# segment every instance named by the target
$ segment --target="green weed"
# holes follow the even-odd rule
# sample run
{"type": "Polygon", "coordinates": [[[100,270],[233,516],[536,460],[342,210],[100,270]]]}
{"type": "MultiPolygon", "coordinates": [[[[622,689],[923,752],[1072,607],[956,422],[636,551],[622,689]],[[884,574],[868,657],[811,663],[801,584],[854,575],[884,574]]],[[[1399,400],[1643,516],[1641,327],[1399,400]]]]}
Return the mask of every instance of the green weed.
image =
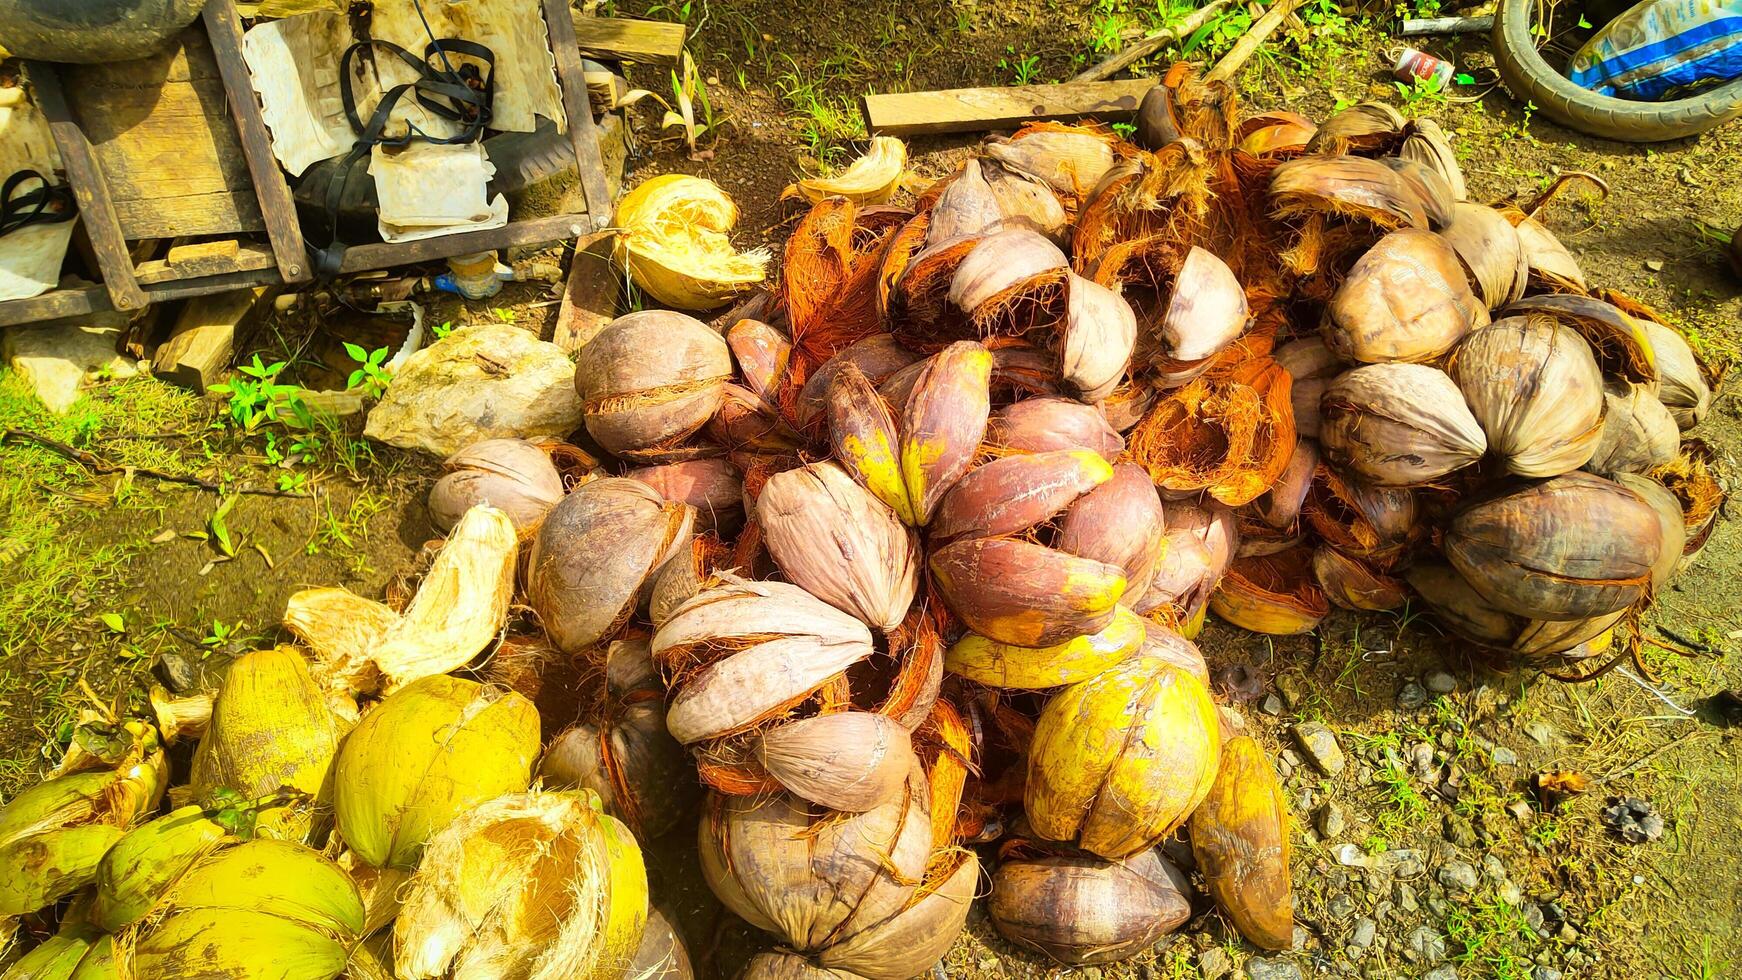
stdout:
{"type": "Polygon", "coordinates": [[[1039,55],[1018,55],[1013,45],[1006,45],[1006,54],[999,59],[997,67],[1008,75],[1013,85],[1029,85],[1034,83],[1038,77],[1040,66],[1039,55]]]}
{"type": "Polygon", "coordinates": [[[1461,966],[1480,966],[1499,980],[1528,980],[1535,968],[1529,951],[1538,939],[1519,908],[1497,897],[1483,896],[1467,904],[1451,905],[1445,927],[1448,939],[1459,948],[1452,958],[1461,966]]]}
{"type": "Polygon", "coordinates": [[[841,154],[841,144],[858,137],[860,129],[858,114],[849,100],[833,94],[834,86],[847,80],[847,58],[838,54],[825,60],[808,72],[789,56],[785,56],[789,69],[776,76],[775,85],[793,118],[797,134],[811,157],[826,165],[841,154]]]}

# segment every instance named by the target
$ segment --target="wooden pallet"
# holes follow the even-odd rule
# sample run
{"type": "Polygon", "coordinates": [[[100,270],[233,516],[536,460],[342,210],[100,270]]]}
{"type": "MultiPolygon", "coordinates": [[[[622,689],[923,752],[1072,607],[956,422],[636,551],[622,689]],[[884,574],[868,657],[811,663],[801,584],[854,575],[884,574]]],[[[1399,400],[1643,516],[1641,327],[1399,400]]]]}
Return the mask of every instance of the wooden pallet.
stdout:
{"type": "MultiPolygon", "coordinates": [[[[70,282],[36,297],[0,302],[0,327],[110,310],[133,311],[154,303],[252,287],[294,285],[311,281],[312,272],[289,184],[273,155],[265,122],[242,55],[242,25],[232,0],[211,0],[177,49],[142,63],[81,68],[31,62],[28,73],[59,150],[100,283],[70,282]],[[135,262],[130,242],[235,234],[235,247],[174,251],[164,259],[135,262]]],[[[564,0],[542,2],[585,210],[511,222],[503,227],[406,242],[357,245],[346,250],[341,274],[426,262],[460,254],[575,238],[580,248],[603,237],[613,206],[602,141],[623,140],[622,121],[613,115],[596,124],[590,108],[572,12],[564,0]]],[[[671,39],[667,30],[658,42],[632,31],[649,58],[671,39]]],[[[594,50],[609,44],[610,30],[592,32],[594,50]]]]}

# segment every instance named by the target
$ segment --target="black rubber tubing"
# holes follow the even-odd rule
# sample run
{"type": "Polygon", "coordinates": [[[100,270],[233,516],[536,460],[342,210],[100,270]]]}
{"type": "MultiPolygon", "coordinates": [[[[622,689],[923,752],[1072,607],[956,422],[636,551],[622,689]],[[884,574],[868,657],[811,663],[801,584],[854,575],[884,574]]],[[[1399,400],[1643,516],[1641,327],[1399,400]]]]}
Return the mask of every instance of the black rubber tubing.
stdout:
{"type": "Polygon", "coordinates": [[[1542,113],[1560,124],[1592,135],[1628,142],[1654,142],[1693,136],[1742,115],[1742,79],[1734,80],[1690,98],[1661,102],[1644,102],[1603,96],[1576,85],[1553,69],[1539,54],[1531,30],[1531,20],[1536,4],[1535,0],[1500,0],[1491,40],[1499,72],[1516,98],[1533,102],[1542,113]]]}

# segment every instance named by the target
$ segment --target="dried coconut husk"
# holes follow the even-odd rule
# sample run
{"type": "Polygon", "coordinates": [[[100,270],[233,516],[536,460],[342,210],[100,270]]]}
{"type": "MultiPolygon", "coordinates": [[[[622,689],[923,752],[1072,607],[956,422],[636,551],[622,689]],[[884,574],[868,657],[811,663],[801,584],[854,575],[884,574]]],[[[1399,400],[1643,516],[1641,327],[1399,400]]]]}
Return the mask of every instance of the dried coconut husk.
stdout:
{"type": "Polygon", "coordinates": [[[1319,450],[1316,442],[1309,438],[1300,438],[1297,442],[1287,467],[1274,485],[1252,504],[1259,517],[1273,529],[1283,530],[1293,527],[1296,523],[1319,466],[1319,450]]]}
{"type": "Polygon", "coordinates": [[[724,336],[746,387],[766,401],[773,401],[779,388],[784,385],[793,347],[783,332],[761,320],[741,319],[728,328],[724,336]]]}
{"type": "Polygon", "coordinates": [[[1657,395],[1682,430],[1691,429],[1704,419],[1711,405],[1712,391],[1706,380],[1704,370],[1685,339],[1678,331],[1652,320],[1643,320],[1652,347],[1659,376],[1657,395]]]}
{"type": "Polygon", "coordinates": [[[1375,486],[1347,476],[1330,467],[1322,465],[1317,469],[1302,508],[1302,516],[1315,533],[1342,552],[1359,558],[1381,560],[1395,555],[1420,532],[1417,501],[1414,493],[1406,488],[1375,486]]]}
{"type": "Polygon", "coordinates": [[[694,980],[694,969],[683,939],[671,923],[670,918],[659,906],[651,906],[641,942],[623,976],[635,980],[694,980]]]}
{"type": "Polygon", "coordinates": [[[552,641],[565,653],[576,654],[613,635],[634,614],[653,573],[670,557],[687,548],[694,532],[695,512],[689,505],[664,500],[653,488],[637,480],[614,478],[595,481],[571,493],[550,513],[532,545],[527,576],[527,599],[552,641]]]}
{"type": "Polygon", "coordinates": [[[710,532],[693,537],[689,548],[668,559],[655,573],[648,595],[648,618],[657,629],[683,603],[700,591],[717,572],[728,567],[733,567],[733,549],[710,532]]]}
{"type": "Polygon", "coordinates": [[[927,528],[933,546],[954,541],[1018,534],[1045,523],[1115,476],[1113,467],[1100,456],[1087,450],[1059,450],[1047,452],[1006,456],[990,460],[965,474],[944,496],[927,528]]]}
{"type": "Polygon", "coordinates": [[[1207,688],[1210,684],[1210,676],[1206,661],[1196,644],[1172,628],[1151,617],[1143,620],[1144,637],[1139,649],[1139,656],[1156,658],[1174,665],[1194,677],[1207,688]]]}
{"type": "Polygon", "coordinates": [[[1224,741],[1216,779],[1208,796],[1192,815],[1189,826],[1193,855],[1210,893],[1245,938],[1263,949],[1282,950],[1292,946],[1294,925],[1290,862],[1290,831],[1287,807],[1271,761],[1256,740],[1242,735],[1224,741]]]}
{"type": "Polygon", "coordinates": [[[1139,650],[1143,646],[1145,620],[1121,605],[1105,628],[1095,633],[1077,636],[1046,647],[1030,647],[1002,642],[969,632],[948,649],[945,664],[950,672],[980,684],[998,688],[1039,690],[1061,686],[1093,677],[1139,650]]]}
{"type": "Polygon", "coordinates": [[[1399,157],[1417,162],[1434,170],[1446,184],[1454,201],[1464,201],[1467,197],[1467,189],[1463,173],[1449,139],[1436,121],[1429,118],[1411,120],[1407,128],[1407,135],[1397,151],[1399,157]]]}
{"type": "Polygon", "coordinates": [[[831,176],[804,178],[789,186],[782,192],[781,199],[802,198],[815,205],[831,198],[844,198],[855,204],[882,204],[901,188],[908,156],[906,145],[896,137],[878,136],[872,138],[865,152],[850,164],[831,176]]]}
{"type": "Polygon", "coordinates": [[[443,532],[450,530],[473,505],[484,504],[501,510],[520,534],[529,534],[564,493],[563,479],[547,453],[534,443],[518,439],[488,439],[477,442],[448,458],[443,465],[444,474],[430,489],[429,506],[432,523],[443,532]]]}
{"type": "Polygon", "coordinates": [[[1380,486],[1412,486],[1432,482],[1480,459],[1487,449],[1487,439],[1456,385],[1443,371],[1417,363],[1370,364],[1344,373],[1333,382],[1322,397],[1320,441],[1326,460],[1380,486]]]}
{"type": "Polygon", "coordinates": [[[673,691],[666,723],[673,736],[688,744],[749,731],[802,703],[830,680],[873,653],[870,631],[861,621],[828,605],[796,586],[775,582],[753,582],[723,573],[718,585],[704,590],[677,608],[655,633],[652,650],[673,691]]]}
{"type": "Polygon", "coordinates": [[[980,343],[958,342],[930,358],[903,410],[899,425],[900,437],[898,461],[911,511],[910,525],[927,523],[944,495],[967,470],[984,436],[990,409],[989,387],[992,357],[980,343]]]}
{"type": "Polygon", "coordinates": [[[1242,120],[1238,132],[1238,148],[1256,156],[1292,156],[1303,152],[1317,132],[1318,124],[1303,116],[1289,111],[1272,111],[1247,117],[1242,120]]]}
{"type": "Polygon", "coordinates": [[[1321,422],[1319,408],[1321,396],[1333,378],[1347,369],[1347,365],[1325,342],[1321,335],[1316,334],[1287,342],[1277,348],[1272,356],[1292,377],[1291,397],[1298,436],[1317,439],[1321,422]]]}
{"type": "Polygon", "coordinates": [[[1344,554],[1329,546],[1321,545],[1313,550],[1312,561],[1315,580],[1326,597],[1342,608],[1354,610],[1387,611],[1398,609],[1407,601],[1408,591],[1402,581],[1376,570],[1367,563],[1344,554]]]}
{"type": "MultiPolygon", "coordinates": [[[[952,307],[964,315],[969,337],[1020,336],[1035,328],[1058,325],[1066,314],[1068,302],[1069,259],[1045,236],[1024,227],[999,230],[980,238],[954,268],[947,297],[952,307]]],[[[960,336],[944,332],[943,337],[960,336]]]]}
{"type": "Polygon", "coordinates": [[[1026,125],[1009,138],[993,138],[986,141],[982,149],[986,155],[1015,170],[1044,181],[1067,200],[1081,200],[1093,190],[1116,159],[1116,149],[1122,141],[1110,130],[1097,124],[1069,125],[1051,122],[1034,122],[1026,125]]]}
{"type": "Polygon", "coordinates": [[[1023,227],[1036,231],[1055,241],[1063,242],[1070,231],[1070,216],[1057,194],[1043,181],[989,160],[981,163],[986,184],[995,201],[1000,215],[999,228],[1023,227]]]}
{"type": "Polygon", "coordinates": [[[1468,335],[1448,356],[1445,370],[1462,391],[1466,404],[1486,434],[1489,451],[1497,455],[1511,473],[1526,477],[1549,477],[1580,468],[1590,460],[1604,429],[1603,378],[1589,346],[1575,331],[1544,315],[1501,319],[1468,335]]]}
{"type": "MultiPolygon", "coordinates": [[[[479,675],[485,682],[509,689],[537,704],[545,690],[547,674],[554,679],[563,662],[570,659],[545,639],[542,633],[534,635],[512,633],[503,637],[481,668],[479,675]]],[[[542,719],[545,706],[540,704],[542,719]]]]}
{"type": "Polygon", "coordinates": [[[1603,427],[1586,468],[1600,475],[1609,476],[1622,472],[1643,473],[1676,459],[1680,443],[1680,430],[1675,419],[1648,386],[1617,381],[1606,386],[1603,427]]]}
{"type": "MultiPolygon", "coordinates": [[[[1217,578],[1210,550],[1194,532],[1175,529],[1163,533],[1164,547],[1147,590],[1141,595],[1130,600],[1131,608],[1143,615],[1168,615],[1170,611],[1180,620],[1188,619],[1204,608],[1213,589],[1217,578]]],[[[1176,508],[1169,506],[1170,514],[1176,508]]]]}
{"type": "Polygon", "coordinates": [[[1660,377],[1647,320],[1638,319],[1612,304],[1586,296],[1569,294],[1546,294],[1526,297],[1508,306],[1503,312],[1508,316],[1538,313],[1550,316],[1578,332],[1590,345],[1605,376],[1656,386],[1660,377]]]}
{"type": "Polygon", "coordinates": [[[1452,518],[1442,546],[1449,561],[1480,594],[1498,608],[1531,619],[1564,620],[1584,619],[1623,610],[1647,594],[1652,567],[1663,549],[1663,537],[1652,507],[1636,493],[1610,481],[1587,473],[1570,473],[1469,504],[1452,518]]]}
{"type": "Polygon", "coordinates": [[[804,446],[804,438],[782,420],[776,408],[744,386],[728,383],[722,387],[722,401],[719,409],[706,425],[708,439],[730,452],[746,452],[759,454],[778,455],[791,453],[804,446]]]}
{"type": "Polygon", "coordinates": [[[1002,407],[989,416],[984,447],[995,454],[1033,453],[1070,449],[1085,449],[1097,453],[1109,462],[1115,461],[1124,451],[1125,443],[1103,412],[1094,407],[1072,399],[1052,397],[1026,398],[1002,407]]]}
{"type": "Polygon", "coordinates": [[[864,711],[847,711],[788,722],[763,731],[754,748],[760,763],[786,790],[803,799],[840,812],[861,813],[894,799],[902,790],[916,759],[908,730],[886,716],[864,711]]]}
{"type": "Polygon", "coordinates": [[[1103,401],[1123,380],[1137,340],[1137,322],[1129,304],[1114,291],[1090,280],[1068,274],[1066,313],[1059,330],[1059,376],[1088,403],[1103,401]]]}
{"type": "Polygon", "coordinates": [[[925,228],[925,244],[929,246],[969,237],[979,237],[997,230],[1006,217],[998,196],[985,176],[986,166],[978,158],[970,157],[945,183],[927,212],[928,219],[925,228]]]}
{"type": "Polygon", "coordinates": [[[1546,669],[1561,667],[1588,658],[1594,651],[1586,648],[1595,638],[1604,637],[1625,615],[1625,611],[1587,619],[1567,621],[1530,621],[1494,607],[1451,566],[1440,562],[1417,562],[1402,574],[1408,583],[1440,621],[1461,637],[1508,654],[1510,658],[1527,665],[1546,669]]]}
{"type": "Polygon", "coordinates": [[[1397,173],[1415,190],[1427,216],[1429,228],[1441,229],[1451,220],[1452,208],[1457,199],[1453,196],[1451,188],[1438,171],[1418,161],[1397,157],[1386,157],[1380,161],[1397,173]]]}
{"type": "Polygon", "coordinates": [[[373,644],[399,621],[399,614],[382,603],[360,597],[341,587],[322,587],[298,591],[288,599],[282,623],[313,656],[311,672],[329,694],[347,697],[379,690],[382,680],[380,671],[369,654],[373,644]]]}
{"type": "Polygon", "coordinates": [[[1456,253],[1477,289],[1478,294],[1489,309],[1498,308],[1521,298],[1528,283],[1529,269],[1523,246],[1517,231],[1498,210],[1484,205],[1460,201],[1452,206],[1449,222],[1438,232],[1456,253]]]}
{"type": "Polygon", "coordinates": [[[723,456],[628,470],[623,476],[647,484],[664,500],[685,504],[695,509],[698,529],[731,532],[741,525],[743,518],[743,475],[731,461],[723,456]]]}
{"type": "Polygon", "coordinates": [[[1714,527],[1721,509],[1726,502],[1726,493],[1715,476],[1716,458],[1709,445],[1701,439],[1690,439],[1682,445],[1680,454],[1673,460],[1650,470],[1648,475],[1669,489],[1681,504],[1686,532],[1685,556],[1690,560],[1702,550],[1714,527]]]}
{"type": "Polygon", "coordinates": [[[1194,246],[1189,251],[1172,286],[1171,297],[1159,323],[1160,341],[1159,354],[1169,361],[1202,361],[1219,353],[1244,331],[1251,316],[1245,292],[1225,262],[1207,250],[1194,246]]]}
{"type": "Polygon", "coordinates": [[[1330,348],[1344,359],[1366,363],[1430,361],[1447,351],[1469,332],[1489,322],[1488,310],[1473,294],[1456,253],[1439,235],[1418,229],[1403,229],[1386,235],[1356,262],[1326,309],[1322,330],[1330,348]]]}
{"type": "MultiPolygon", "coordinates": [[[[1398,173],[1377,160],[1345,156],[1307,156],[1280,164],[1272,173],[1268,193],[1279,217],[1300,218],[1313,214],[1358,219],[1388,232],[1404,228],[1425,229],[1429,226],[1426,206],[1416,188],[1398,173]]],[[[1324,139],[1327,130],[1321,127],[1317,139],[1324,139]]]]}
{"type": "Polygon", "coordinates": [[[1127,594],[1134,597],[1146,594],[1164,547],[1165,516],[1159,496],[1145,469],[1130,462],[1113,466],[1110,478],[1072,503],[1059,523],[1055,546],[1069,553],[1122,568],[1127,580],[1127,594]]]}
{"type": "MultiPolygon", "coordinates": [[[[1028,339],[1005,337],[990,338],[985,344],[994,356],[989,388],[994,400],[1005,403],[1032,396],[1061,396],[1074,389],[1066,385],[1061,377],[1064,339],[1062,328],[1051,335],[1061,349],[1057,352],[1038,347],[1028,339]]],[[[1096,350],[1084,350],[1077,371],[1112,370],[1111,363],[1117,356],[1116,352],[1109,358],[1106,345],[1096,350]],[[1097,361],[1103,366],[1097,369],[1093,366],[1097,361]]],[[[1122,337],[1126,325],[1118,325],[1114,337],[1122,337]]],[[[1110,392],[1125,380],[1122,374],[1110,392]]],[[[1097,330],[1090,333],[1105,335],[1106,331],[1097,330]]],[[[1083,393],[1082,399],[1089,402],[1088,393],[1083,393]]],[[[1119,362],[1119,368],[1123,372],[1124,362],[1119,362]]],[[[1127,351],[1125,362],[1130,359],[1127,351]]]]}
{"type": "Polygon", "coordinates": [[[810,373],[844,349],[882,331],[878,277],[900,228],[910,221],[907,211],[890,208],[862,208],[842,198],[831,198],[814,205],[795,229],[785,248],[781,293],[792,343],[791,380],[802,385],[810,373]]]}
{"type": "Polygon", "coordinates": [[[1131,380],[1112,392],[1107,399],[1095,406],[1116,434],[1128,432],[1142,420],[1162,397],[1162,392],[1152,385],[1141,380],[1131,380]]]}
{"type": "Polygon", "coordinates": [[[1321,123],[1314,140],[1307,145],[1307,152],[1340,152],[1350,149],[1382,156],[1401,144],[1409,129],[1406,119],[1397,109],[1387,103],[1364,101],[1332,114],[1321,123]]]}
{"type": "Polygon", "coordinates": [[[1185,136],[1150,154],[1142,154],[1113,166],[1080,210],[1072,247],[1078,269],[1108,286],[1123,261],[1115,256],[1113,250],[1141,242],[1157,253],[1155,264],[1163,275],[1176,274],[1188,248],[1204,236],[1214,193],[1211,186],[1216,176],[1216,161],[1199,140],[1185,136]]]}
{"type": "Polygon", "coordinates": [[[1663,485],[1643,475],[1624,473],[1615,476],[1615,482],[1636,494],[1649,505],[1658,518],[1663,544],[1652,568],[1648,601],[1667,587],[1683,560],[1686,541],[1686,529],[1679,500],[1663,485]]]}
{"type": "Polygon", "coordinates": [[[787,579],[811,594],[881,630],[890,632],[904,620],[918,588],[918,556],[912,534],[894,512],[834,463],[817,463],[782,472],[768,479],[757,500],[757,517],[765,544],[787,579]]]}
{"type": "Polygon", "coordinates": [[[649,310],[627,314],[609,323],[576,356],[575,388],[581,399],[588,433],[607,451],[636,460],[677,447],[712,416],[721,403],[724,385],[733,373],[730,352],[718,333],[692,317],[671,311],[649,310]]]}
{"type": "Polygon", "coordinates": [[[1078,557],[1029,541],[1011,538],[963,540],[933,551],[929,563],[935,583],[952,612],[971,629],[994,640],[1029,647],[1049,646],[1076,636],[1098,632],[1109,623],[1127,582],[1119,567],[1078,557]]]}
{"type": "Polygon", "coordinates": [[[963,235],[924,245],[923,234],[928,215],[921,214],[908,223],[893,239],[879,272],[880,293],[883,297],[884,321],[899,326],[898,335],[905,341],[919,342],[931,338],[968,336],[973,330],[962,311],[949,301],[956,271],[962,262],[984,239],[979,235],[963,235]],[[911,230],[919,226],[918,236],[911,230]]]}
{"type": "Polygon", "coordinates": [[[1330,612],[1327,599],[1314,580],[1311,549],[1303,546],[1265,556],[1234,559],[1209,600],[1210,610],[1229,623],[1254,632],[1276,635],[1291,635],[1309,632],[1330,612]]]}
{"type": "MultiPolygon", "coordinates": [[[[1270,356],[1230,357],[1227,372],[1212,371],[1160,400],[1128,437],[1130,459],[1144,466],[1164,495],[1186,495],[1202,492],[1229,506],[1242,506],[1264,493],[1287,467],[1295,441],[1290,377],[1270,356]]],[[[1237,344],[1226,353],[1240,351],[1237,344]]]]}
{"type": "Polygon", "coordinates": [[[828,391],[836,374],[850,364],[856,367],[874,387],[898,371],[923,359],[923,355],[903,346],[891,334],[879,333],[857,342],[830,359],[806,378],[801,390],[795,397],[791,412],[799,426],[808,428],[822,421],[827,407],[828,391]]]}
{"type": "Polygon", "coordinates": [[[1005,855],[994,874],[986,912],[1001,935],[1018,946],[1039,952],[1068,967],[1117,962],[1142,952],[1190,920],[1192,892],[1188,878],[1156,850],[1145,851],[1123,860],[1111,861],[1080,851],[1034,847],[1015,840],[1004,848],[1005,855]]]}

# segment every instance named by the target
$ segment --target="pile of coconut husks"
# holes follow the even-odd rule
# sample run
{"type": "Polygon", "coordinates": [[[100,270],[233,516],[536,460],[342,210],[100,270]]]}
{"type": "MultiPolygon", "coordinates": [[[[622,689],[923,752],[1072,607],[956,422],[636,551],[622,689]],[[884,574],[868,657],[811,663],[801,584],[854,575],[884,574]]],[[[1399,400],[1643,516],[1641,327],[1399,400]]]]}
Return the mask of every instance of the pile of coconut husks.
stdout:
{"type": "MultiPolygon", "coordinates": [[[[1722,499],[1705,446],[1681,437],[1708,410],[1713,382],[1678,332],[1636,301],[1592,286],[1528,206],[1474,204],[1439,128],[1364,104],[1315,124],[1288,113],[1242,117],[1229,90],[1176,71],[1146,99],[1133,143],[1098,125],[1035,124],[991,141],[907,207],[886,203],[909,183],[902,144],[885,138],[839,176],[794,187],[811,205],[785,247],[778,283],[711,325],[682,312],[649,309],[615,319],[578,351],[573,380],[586,427],[566,441],[485,440],[453,456],[429,503],[448,537],[414,591],[390,605],[331,588],[298,593],[284,616],[293,643],[238,659],[212,702],[159,698],[156,723],[120,723],[0,811],[0,912],[51,936],[12,968],[29,977],[689,977],[683,943],[651,906],[641,849],[666,833],[697,834],[702,875],[722,904],[769,937],[744,977],[903,980],[935,966],[979,896],[1004,937],[1067,964],[1104,963],[1141,952],[1213,900],[1249,941],[1272,950],[1292,943],[1288,819],[1270,758],[1215,695],[1194,640],[1208,610],[1234,626],[1275,635],[1310,631],[1331,609],[1430,608],[1446,629],[1520,666],[1591,677],[1633,651],[1633,621],[1707,535],[1722,499]],[[189,773],[166,769],[164,743],[197,739],[189,773]],[[1159,846],[1184,832],[1195,867],[1176,867],[1159,846]]],[[[707,181],[675,175],[648,182],[622,202],[618,256],[645,294],[681,309],[719,308],[751,291],[768,258],[732,250],[735,205],[707,181]]]]}

